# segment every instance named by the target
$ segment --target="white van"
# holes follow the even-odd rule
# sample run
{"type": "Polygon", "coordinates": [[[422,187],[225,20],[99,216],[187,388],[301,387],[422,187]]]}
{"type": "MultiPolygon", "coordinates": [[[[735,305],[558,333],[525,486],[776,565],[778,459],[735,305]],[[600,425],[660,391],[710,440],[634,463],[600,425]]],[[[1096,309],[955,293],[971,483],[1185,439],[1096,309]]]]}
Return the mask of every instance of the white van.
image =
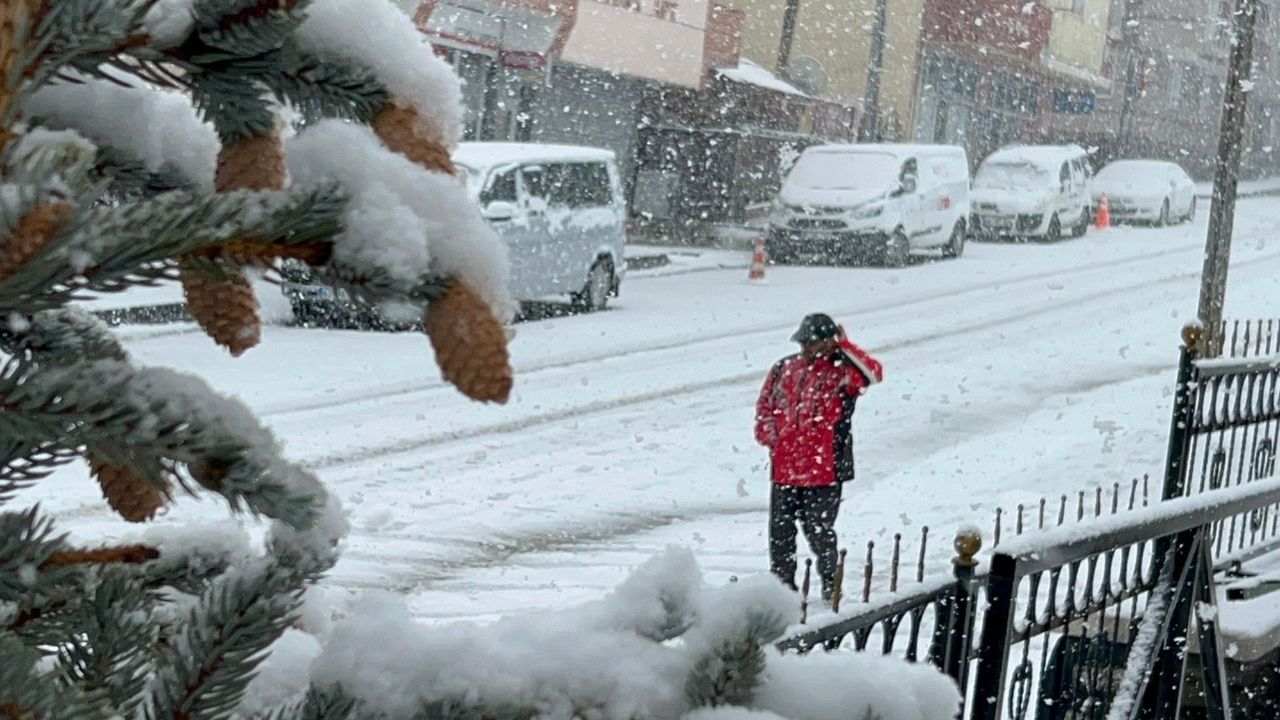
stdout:
{"type": "Polygon", "coordinates": [[[510,290],[516,299],[527,300],[567,294],[584,310],[601,310],[618,292],[624,271],[625,207],[615,154],[609,150],[572,146],[489,142],[460,144],[452,159],[466,174],[471,195],[480,204],[482,214],[508,245],[511,265],[510,290]]]}
{"type": "Polygon", "coordinates": [[[1084,236],[1090,221],[1089,165],[1087,151],[1076,145],[1048,146],[1019,145],[1002,148],[985,159],[974,176],[972,196],[973,214],[971,226],[975,236],[984,238],[1015,237],[1057,240],[1065,234],[1075,237],[1084,236]]]}
{"type": "Polygon", "coordinates": [[[825,145],[808,148],[798,158],[782,184],[771,214],[766,246],[771,260],[784,263],[802,261],[838,262],[870,256],[889,266],[904,266],[913,250],[939,247],[946,256],[956,257],[963,253],[969,209],[968,160],[963,147],[939,145],[861,144],[853,145],[825,145]]]}
{"type": "MultiPolygon", "coordinates": [[[[470,197],[481,206],[482,215],[508,246],[510,263],[509,293],[519,301],[568,296],[580,310],[599,311],[618,293],[624,272],[625,206],[615,154],[609,150],[571,146],[493,142],[461,143],[453,156],[454,164],[465,174],[470,197]]],[[[375,310],[351,301],[344,293],[310,284],[300,269],[284,288],[299,322],[321,324],[353,324],[376,327],[384,324],[375,310]]]]}

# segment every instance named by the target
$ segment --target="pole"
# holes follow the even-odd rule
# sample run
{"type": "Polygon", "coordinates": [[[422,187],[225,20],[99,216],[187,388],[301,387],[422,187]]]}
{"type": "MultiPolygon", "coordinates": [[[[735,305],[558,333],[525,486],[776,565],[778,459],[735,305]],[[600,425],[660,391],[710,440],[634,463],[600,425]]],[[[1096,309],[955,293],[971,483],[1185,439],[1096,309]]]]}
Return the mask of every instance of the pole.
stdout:
{"type": "Polygon", "coordinates": [[[1139,21],[1139,7],[1142,0],[1125,0],[1121,31],[1124,50],[1124,81],[1121,110],[1117,133],[1117,153],[1119,157],[1128,157],[1131,153],[1129,138],[1134,102],[1137,90],[1138,66],[1139,54],[1137,50],[1139,21]]]}
{"type": "Polygon", "coordinates": [[[1257,0],[1234,0],[1234,17],[1233,40],[1224,96],[1205,257],[1198,312],[1205,333],[1204,356],[1215,357],[1221,346],[1220,330],[1224,305],[1240,162],[1243,146],[1243,134],[1253,53],[1257,0]]]}
{"type": "Polygon", "coordinates": [[[864,104],[863,121],[860,130],[860,140],[864,142],[877,142],[881,139],[880,124],[880,94],[887,16],[887,0],[877,0],[875,19],[872,32],[872,39],[864,104]]]}
{"type": "Polygon", "coordinates": [[[799,0],[786,0],[783,18],[779,45],[777,67],[779,75],[785,79],[787,74],[796,26],[799,7],[799,0]]]}

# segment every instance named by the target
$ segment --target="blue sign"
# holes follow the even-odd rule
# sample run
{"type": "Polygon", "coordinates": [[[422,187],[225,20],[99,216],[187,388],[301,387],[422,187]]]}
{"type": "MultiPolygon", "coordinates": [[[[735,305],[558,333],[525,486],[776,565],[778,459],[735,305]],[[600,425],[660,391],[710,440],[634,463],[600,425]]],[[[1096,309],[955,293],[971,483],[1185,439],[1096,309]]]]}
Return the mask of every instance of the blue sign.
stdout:
{"type": "Polygon", "coordinates": [[[1096,96],[1092,90],[1066,89],[1055,89],[1052,94],[1053,111],[1058,113],[1073,114],[1090,114],[1094,112],[1096,96]]]}

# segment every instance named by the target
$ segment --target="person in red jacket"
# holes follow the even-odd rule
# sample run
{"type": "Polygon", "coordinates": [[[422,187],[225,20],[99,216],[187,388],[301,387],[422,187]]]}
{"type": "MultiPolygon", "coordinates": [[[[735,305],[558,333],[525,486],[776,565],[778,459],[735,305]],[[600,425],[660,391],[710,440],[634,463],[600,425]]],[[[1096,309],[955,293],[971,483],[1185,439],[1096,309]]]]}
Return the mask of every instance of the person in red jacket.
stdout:
{"type": "Polygon", "coordinates": [[[796,586],[796,524],[798,520],[817,561],[824,599],[831,599],[837,564],[837,537],[834,529],[843,483],[853,479],[852,418],[858,397],[884,377],[881,364],[847,338],[844,331],[829,315],[818,313],[807,315],[791,339],[801,344],[801,352],[778,361],[769,372],[756,405],[755,439],[770,450],[772,487],[771,491],[769,542],[771,571],[794,590],[796,586]]]}

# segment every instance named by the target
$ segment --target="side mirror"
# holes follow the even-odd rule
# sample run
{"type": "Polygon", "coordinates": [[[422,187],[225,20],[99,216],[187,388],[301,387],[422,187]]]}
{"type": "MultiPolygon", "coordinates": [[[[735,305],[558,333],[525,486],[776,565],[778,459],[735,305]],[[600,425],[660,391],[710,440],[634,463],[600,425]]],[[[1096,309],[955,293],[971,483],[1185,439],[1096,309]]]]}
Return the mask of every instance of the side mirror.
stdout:
{"type": "Polygon", "coordinates": [[[917,188],[917,180],[915,176],[908,175],[901,178],[897,195],[902,195],[911,194],[915,192],[917,188]]]}
{"type": "Polygon", "coordinates": [[[484,207],[481,214],[484,219],[493,222],[503,222],[512,220],[517,215],[517,209],[515,204],[507,201],[493,201],[484,207]]]}

